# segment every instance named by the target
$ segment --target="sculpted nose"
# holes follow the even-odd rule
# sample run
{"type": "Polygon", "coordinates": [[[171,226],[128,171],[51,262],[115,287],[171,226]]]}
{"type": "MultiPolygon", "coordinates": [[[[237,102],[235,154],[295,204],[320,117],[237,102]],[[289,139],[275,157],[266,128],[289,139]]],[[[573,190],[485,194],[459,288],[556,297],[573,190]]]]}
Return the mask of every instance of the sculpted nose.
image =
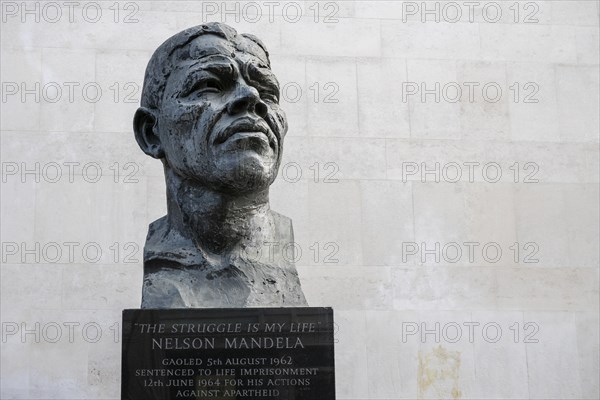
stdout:
{"type": "Polygon", "coordinates": [[[258,92],[254,87],[244,84],[239,84],[236,89],[232,99],[228,105],[227,112],[231,115],[242,113],[246,111],[253,112],[262,118],[267,117],[268,110],[267,105],[262,101],[258,92]]]}

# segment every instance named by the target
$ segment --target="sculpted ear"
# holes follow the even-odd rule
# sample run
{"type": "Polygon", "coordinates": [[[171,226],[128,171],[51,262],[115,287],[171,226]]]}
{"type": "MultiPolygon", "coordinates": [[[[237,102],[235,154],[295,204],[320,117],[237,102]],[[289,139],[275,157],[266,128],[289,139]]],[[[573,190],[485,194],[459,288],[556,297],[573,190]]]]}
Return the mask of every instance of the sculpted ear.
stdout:
{"type": "Polygon", "coordinates": [[[164,150],[161,144],[158,132],[155,131],[156,118],[152,110],[145,107],[139,107],[134,116],[133,124],[136,140],[143,152],[154,158],[164,158],[164,150]]]}

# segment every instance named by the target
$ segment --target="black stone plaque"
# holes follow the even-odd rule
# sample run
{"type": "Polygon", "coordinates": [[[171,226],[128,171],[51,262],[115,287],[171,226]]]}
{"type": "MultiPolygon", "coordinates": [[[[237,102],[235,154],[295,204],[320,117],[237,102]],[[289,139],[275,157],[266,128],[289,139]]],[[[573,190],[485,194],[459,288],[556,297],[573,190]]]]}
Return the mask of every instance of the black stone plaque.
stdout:
{"type": "Polygon", "coordinates": [[[329,308],[306,307],[300,308],[189,309],[132,309],[123,311],[122,380],[122,399],[164,400],[177,399],[247,400],[251,399],[280,400],[335,400],[333,331],[333,310],[329,308]]]}

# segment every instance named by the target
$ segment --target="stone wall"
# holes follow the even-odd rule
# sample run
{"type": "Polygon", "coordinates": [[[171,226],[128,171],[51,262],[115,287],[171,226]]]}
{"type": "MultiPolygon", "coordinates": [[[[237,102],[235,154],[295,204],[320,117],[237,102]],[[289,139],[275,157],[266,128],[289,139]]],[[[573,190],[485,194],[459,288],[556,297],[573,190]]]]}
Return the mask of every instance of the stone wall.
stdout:
{"type": "Polygon", "coordinates": [[[598,327],[599,210],[598,133],[599,56],[598,5],[597,1],[467,2],[302,1],[284,2],[17,2],[3,1],[1,31],[2,262],[1,273],[2,353],[1,398],[11,399],[102,399],[119,397],[121,309],[140,307],[142,250],[148,224],[166,213],[161,163],[146,157],[136,145],[131,128],[146,64],[153,50],[166,38],[184,28],[212,20],[229,23],[239,31],[257,34],[267,45],[283,90],[282,103],[290,122],[282,171],[272,190],[272,208],[293,219],[298,246],[297,263],[304,290],[311,306],[331,306],[335,309],[337,390],[339,399],[492,398],[536,399],[599,398],[598,327]]]}

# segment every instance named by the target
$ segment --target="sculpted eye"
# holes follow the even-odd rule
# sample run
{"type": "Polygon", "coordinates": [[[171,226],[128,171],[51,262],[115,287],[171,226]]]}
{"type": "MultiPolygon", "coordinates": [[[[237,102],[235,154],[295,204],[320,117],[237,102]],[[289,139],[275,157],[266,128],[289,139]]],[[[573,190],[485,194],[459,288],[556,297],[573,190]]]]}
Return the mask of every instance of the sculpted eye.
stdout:
{"type": "Polygon", "coordinates": [[[191,88],[188,91],[187,95],[192,94],[198,92],[210,92],[214,93],[218,92],[222,90],[222,86],[218,80],[214,79],[202,79],[193,84],[191,88]]]}
{"type": "Polygon", "coordinates": [[[266,100],[264,101],[275,103],[279,103],[279,94],[277,90],[269,89],[261,89],[259,92],[261,99],[266,100]]]}

